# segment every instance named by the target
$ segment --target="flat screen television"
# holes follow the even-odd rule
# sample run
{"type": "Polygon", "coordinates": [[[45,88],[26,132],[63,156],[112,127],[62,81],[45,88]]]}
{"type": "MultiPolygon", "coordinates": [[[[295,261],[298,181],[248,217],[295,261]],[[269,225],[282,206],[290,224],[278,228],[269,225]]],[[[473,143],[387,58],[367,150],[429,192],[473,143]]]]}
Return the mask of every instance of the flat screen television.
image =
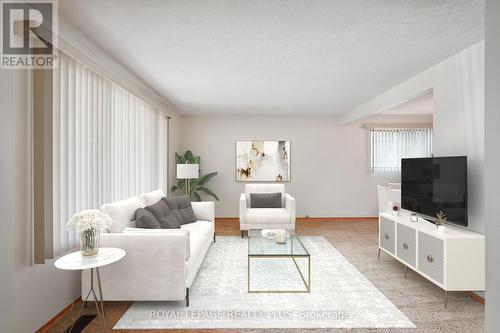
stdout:
{"type": "Polygon", "coordinates": [[[442,211],[446,213],[447,221],[459,225],[464,226],[468,226],[467,201],[467,156],[450,157],[412,158],[402,159],[401,182],[401,208],[431,218],[433,222],[437,212],[442,211]]]}

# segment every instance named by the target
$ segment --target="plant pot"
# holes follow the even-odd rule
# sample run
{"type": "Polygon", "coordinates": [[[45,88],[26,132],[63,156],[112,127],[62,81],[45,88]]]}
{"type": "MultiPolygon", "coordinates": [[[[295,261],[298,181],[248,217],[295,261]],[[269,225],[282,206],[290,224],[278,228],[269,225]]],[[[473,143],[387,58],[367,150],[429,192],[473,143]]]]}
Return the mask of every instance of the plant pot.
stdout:
{"type": "Polygon", "coordinates": [[[95,229],[85,230],[80,232],[80,251],[83,256],[93,256],[98,254],[100,241],[100,231],[95,229]]]}
{"type": "Polygon", "coordinates": [[[446,226],[442,225],[438,225],[437,228],[438,233],[445,233],[446,229],[446,226]]]}

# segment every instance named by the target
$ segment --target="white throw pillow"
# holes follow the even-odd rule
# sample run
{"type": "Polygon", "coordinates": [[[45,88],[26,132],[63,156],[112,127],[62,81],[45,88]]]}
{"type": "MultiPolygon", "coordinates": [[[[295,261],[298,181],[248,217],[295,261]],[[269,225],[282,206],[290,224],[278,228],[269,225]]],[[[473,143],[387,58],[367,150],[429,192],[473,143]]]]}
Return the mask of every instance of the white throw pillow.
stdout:
{"type": "Polygon", "coordinates": [[[142,203],[144,206],[148,206],[157,203],[161,198],[165,197],[165,195],[162,189],[161,189],[156,190],[151,192],[140,194],[140,199],[142,203]]]}
{"type": "Polygon", "coordinates": [[[134,217],[136,209],[143,207],[143,206],[138,196],[133,196],[133,197],[119,201],[102,205],[101,210],[112,218],[112,224],[108,231],[113,233],[117,233],[121,232],[125,227],[129,227],[134,217]]]}

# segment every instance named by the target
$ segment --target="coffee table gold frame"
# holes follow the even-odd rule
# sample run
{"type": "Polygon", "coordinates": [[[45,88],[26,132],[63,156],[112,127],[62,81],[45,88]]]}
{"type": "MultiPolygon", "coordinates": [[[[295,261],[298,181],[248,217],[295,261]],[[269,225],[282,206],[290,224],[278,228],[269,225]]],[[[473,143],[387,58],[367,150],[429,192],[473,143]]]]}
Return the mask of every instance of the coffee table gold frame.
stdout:
{"type": "Polygon", "coordinates": [[[248,255],[247,274],[247,283],[248,293],[310,293],[311,287],[311,265],[310,254],[306,255],[248,255]],[[302,280],[306,290],[252,290],[250,286],[251,284],[251,273],[250,269],[251,263],[251,259],[289,259],[291,258],[294,264],[298,271],[302,280]],[[308,269],[307,282],[299,266],[296,261],[296,258],[307,258],[308,264],[308,269]]]}

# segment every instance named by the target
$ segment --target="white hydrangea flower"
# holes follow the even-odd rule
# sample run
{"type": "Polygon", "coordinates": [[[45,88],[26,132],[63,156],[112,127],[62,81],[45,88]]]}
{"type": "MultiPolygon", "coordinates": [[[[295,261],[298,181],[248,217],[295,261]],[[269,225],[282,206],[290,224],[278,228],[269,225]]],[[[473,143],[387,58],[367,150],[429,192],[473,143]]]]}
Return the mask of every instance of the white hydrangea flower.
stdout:
{"type": "Polygon", "coordinates": [[[74,229],[78,231],[83,231],[92,229],[101,231],[110,227],[112,223],[112,219],[109,215],[104,213],[97,209],[88,209],[75,214],[72,217],[66,224],[66,229],[70,230],[74,229]]]}

